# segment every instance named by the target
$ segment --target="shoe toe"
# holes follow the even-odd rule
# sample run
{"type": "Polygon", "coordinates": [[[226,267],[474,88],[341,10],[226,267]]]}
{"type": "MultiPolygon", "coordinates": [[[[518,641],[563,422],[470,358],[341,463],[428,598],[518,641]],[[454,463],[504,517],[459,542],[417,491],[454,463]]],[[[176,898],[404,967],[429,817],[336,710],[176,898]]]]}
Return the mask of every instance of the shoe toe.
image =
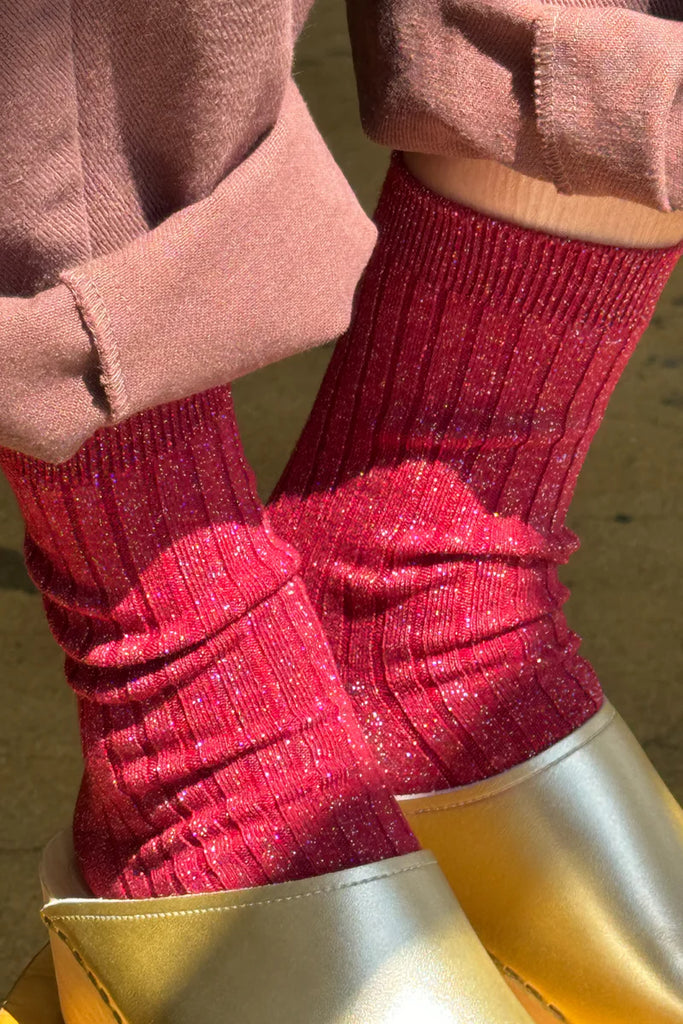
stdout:
{"type": "Polygon", "coordinates": [[[360,1024],[531,1024],[528,1016],[505,985],[465,917],[433,856],[425,851],[316,878],[233,892],[211,893],[146,900],[97,900],[68,891],[74,875],[60,866],[68,861],[69,851],[58,843],[47,855],[43,883],[49,897],[42,914],[49,927],[64,1024],[213,1024],[360,1024]],[[60,872],[67,879],[67,892],[59,885],[60,872]]]}

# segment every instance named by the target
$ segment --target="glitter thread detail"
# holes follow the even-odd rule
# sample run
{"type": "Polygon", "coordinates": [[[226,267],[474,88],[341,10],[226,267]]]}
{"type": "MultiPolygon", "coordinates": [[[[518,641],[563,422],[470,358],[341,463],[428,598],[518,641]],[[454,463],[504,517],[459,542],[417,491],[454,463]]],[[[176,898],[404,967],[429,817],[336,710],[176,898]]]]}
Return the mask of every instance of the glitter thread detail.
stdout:
{"type": "Polygon", "coordinates": [[[473,303],[490,304],[500,315],[514,314],[552,323],[554,330],[581,324],[587,328],[600,325],[645,330],[663,287],[683,250],[683,243],[662,249],[611,246],[545,234],[487,216],[432,192],[407,171],[399,154],[395,154],[375,215],[384,251],[391,251],[391,263],[432,288],[473,303]]]}
{"type": "Polygon", "coordinates": [[[578,546],[565,521],[577,476],[612,391],[683,248],[652,250],[618,248],[555,237],[495,220],[432,193],[413,178],[395,156],[376,213],[380,239],[359,290],[352,328],[338,344],[309,421],[270,504],[274,526],[301,552],[305,582],[328,634],[357,715],[395,793],[419,793],[464,785],[501,772],[546,749],[586,721],[602,704],[601,688],[562,612],[567,593],[556,572],[578,546]]]}
{"type": "Polygon", "coordinates": [[[57,468],[2,450],[0,460],[20,503],[27,529],[25,550],[29,574],[42,592],[51,629],[66,654],[66,676],[78,698],[85,767],[74,823],[76,853],[83,878],[95,896],[115,898],[158,896],[246,887],[313,876],[414,851],[418,845],[380,777],[342,689],[330,650],[297,573],[297,554],[273,535],[243,456],[227,387],[138,415],[93,437],[75,457],[57,468]]]}

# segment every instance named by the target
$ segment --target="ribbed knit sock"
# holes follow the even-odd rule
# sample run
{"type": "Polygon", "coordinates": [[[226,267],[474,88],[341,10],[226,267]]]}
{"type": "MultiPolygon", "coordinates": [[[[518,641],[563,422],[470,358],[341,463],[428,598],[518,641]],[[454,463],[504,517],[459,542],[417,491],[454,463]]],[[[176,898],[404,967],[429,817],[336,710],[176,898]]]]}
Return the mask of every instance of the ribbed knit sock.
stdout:
{"type": "Polygon", "coordinates": [[[340,683],[330,651],[297,572],[297,554],[273,535],[242,454],[228,388],[139,414],[121,426],[98,433],[68,462],[56,468],[3,450],[0,461],[16,493],[26,524],[26,558],[30,575],[43,594],[50,627],[66,654],[66,677],[78,696],[85,768],[74,823],[75,850],[84,879],[97,897],[136,898],[250,886],[314,875],[407,852],[417,848],[369,752],[340,683]]]}
{"type": "Polygon", "coordinates": [[[580,468],[613,389],[647,322],[681,249],[647,250],[615,248],[554,237],[494,220],[435,195],[413,179],[395,157],[378,208],[379,243],[361,286],[352,329],[339,343],[306,428],[272,502],[274,527],[301,551],[305,581],[329,637],[356,714],[395,792],[417,793],[469,783],[508,768],[543,750],[582,724],[602,704],[601,688],[561,610],[567,594],[556,573],[578,544],[564,522],[580,468]]]}

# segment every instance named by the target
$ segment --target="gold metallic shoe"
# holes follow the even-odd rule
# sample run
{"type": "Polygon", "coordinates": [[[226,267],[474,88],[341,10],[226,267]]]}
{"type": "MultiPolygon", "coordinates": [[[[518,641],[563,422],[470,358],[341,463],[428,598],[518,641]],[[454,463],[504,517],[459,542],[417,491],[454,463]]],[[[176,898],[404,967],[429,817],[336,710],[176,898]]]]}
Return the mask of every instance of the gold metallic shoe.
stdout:
{"type": "MultiPolygon", "coordinates": [[[[507,988],[465,918],[432,855],[425,851],[307,880],[237,891],[141,900],[105,900],[88,897],[78,880],[68,839],[61,835],[48,846],[41,879],[48,899],[42,914],[48,926],[64,1024],[532,1024],[529,1018],[507,988]]],[[[48,1006],[44,1017],[9,1017],[5,1024],[56,1024],[48,1006]]]]}
{"type": "Polygon", "coordinates": [[[0,1010],[0,1024],[63,1024],[60,1010],[57,989],[50,949],[47,945],[31,962],[19,978],[0,1010]]]}
{"type": "Polygon", "coordinates": [[[426,796],[401,798],[401,807],[422,844],[433,850],[474,928],[524,1006],[538,1024],[683,1024],[683,814],[630,731],[608,703],[594,717],[564,740],[520,766],[480,783],[426,796]]]}

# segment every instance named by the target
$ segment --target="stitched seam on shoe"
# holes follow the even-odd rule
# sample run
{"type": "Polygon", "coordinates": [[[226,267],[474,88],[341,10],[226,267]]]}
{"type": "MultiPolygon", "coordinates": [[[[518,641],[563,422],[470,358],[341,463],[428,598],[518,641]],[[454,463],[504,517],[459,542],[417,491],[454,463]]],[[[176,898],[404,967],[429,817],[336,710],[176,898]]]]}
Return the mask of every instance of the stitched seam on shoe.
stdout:
{"type": "Polygon", "coordinates": [[[487,951],[492,960],[500,972],[516,981],[549,1012],[556,1017],[560,1024],[571,1024],[563,1013],[553,1004],[549,1003],[535,987],[529,983],[516,971],[502,962],[501,960],[489,951],[487,951]]]}
{"type": "Polygon", "coordinates": [[[424,814],[431,814],[469,805],[489,799],[501,794],[554,767],[584,747],[604,732],[607,727],[613,722],[617,712],[612,708],[609,716],[601,726],[581,743],[573,747],[560,757],[531,771],[522,778],[510,781],[507,785],[502,785],[490,793],[459,799],[451,799],[446,803],[437,806],[421,808],[410,810],[410,798],[402,802],[398,797],[404,816],[409,817],[424,814]]]}
{"type": "Polygon", "coordinates": [[[95,989],[98,995],[111,1014],[115,1024],[125,1024],[124,1019],[116,1008],[108,991],[103,985],[75,947],[72,944],[66,935],[57,928],[51,922],[47,922],[53,929],[55,933],[65,945],[74,958],[76,962],[84,972],[86,976],[95,989]]]}
{"type": "Polygon", "coordinates": [[[294,895],[272,899],[256,900],[234,906],[219,906],[123,915],[125,914],[112,915],[104,913],[94,914],[50,914],[43,912],[43,917],[48,923],[58,921],[98,920],[109,921],[152,920],[168,917],[189,916],[199,914],[230,912],[258,906],[267,906],[295,901],[314,896],[330,894],[343,891],[373,882],[387,879],[411,872],[418,871],[427,866],[437,865],[436,859],[423,860],[420,864],[374,875],[370,878],[314,890],[294,895]]]}

